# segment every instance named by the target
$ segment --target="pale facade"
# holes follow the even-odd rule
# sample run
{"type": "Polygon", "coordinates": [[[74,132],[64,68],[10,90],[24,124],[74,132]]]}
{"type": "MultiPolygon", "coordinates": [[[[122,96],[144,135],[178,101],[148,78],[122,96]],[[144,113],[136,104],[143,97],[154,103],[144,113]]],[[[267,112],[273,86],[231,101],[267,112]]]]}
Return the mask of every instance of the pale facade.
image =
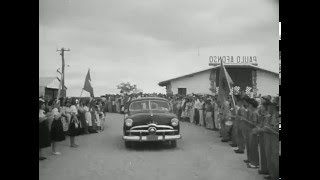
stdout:
{"type": "Polygon", "coordinates": [[[266,72],[257,70],[257,84],[258,94],[264,95],[268,95],[275,96],[279,94],[279,76],[266,72]]]}
{"type": "MultiPolygon", "coordinates": [[[[256,66],[239,66],[239,70],[242,69],[246,71],[246,77],[242,72],[235,70],[230,70],[231,75],[236,84],[242,84],[242,85],[246,84],[254,90],[256,87],[257,95],[266,95],[277,96],[279,93],[279,73],[273,72],[260,68],[256,66]],[[238,78],[237,76],[243,76],[242,78],[238,78]]],[[[212,82],[211,83],[210,76],[212,72],[212,69],[215,75],[213,79],[217,84],[218,78],[217,76],[218,72],[218,67],[212,68],[194,73],[165,81],[159,83],[160,86],[167,86],[167,92],[171,92],[174,94],[214,94],[210,90],[212,82]]],[[[234,68],[238,68],[238,67],[234,66],[228,66],[234,68]]]]}
{"type": "Polygon", "coordinates": [[[183,78],[171,81],[171,89],[174,95],[178,93],[178,88],[186,88],[186,94],[196,93],[194,94],[200,93],[204,93],[209,94],[212,92],[208,89],[210,89],[210,82],[209,78],[210,74],[210,71],[205,71],[193,75],[189,77],[183,77],[183,78]]]}

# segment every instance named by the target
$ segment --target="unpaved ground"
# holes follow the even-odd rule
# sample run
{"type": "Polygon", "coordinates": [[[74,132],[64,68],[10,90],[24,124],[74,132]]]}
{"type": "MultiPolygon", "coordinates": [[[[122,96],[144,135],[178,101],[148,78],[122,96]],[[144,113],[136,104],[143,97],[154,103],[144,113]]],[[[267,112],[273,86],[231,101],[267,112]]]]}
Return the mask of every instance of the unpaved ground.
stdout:
{"type": "Polygon", "coordinates": [[[193,180],[197,179],[202,180],[263,180],[263,176],[259,175],[256,169],[248,169],[243,160],[246,159],[245,154],[235,154],[230,146],[226,143],[222,143],[218,137],[218,133],[186,122],[181,122],[181,129],[182,139],[178,141],[177,148],[173,149],[164,144],[158,143],[142,143],[137,145],[132,149],[126,149],[122,139],[122,127],[123,115],[117,114],[108,114],[107,128],[101,133],[82,136],[77,136],[77,143],[81,147],[74,149],[69,147],[69,139],[58,144],[58,149],[62,154],[58,156],[50,155],[50,148],[44,149],[44,154],[48,159],[43,161],[39,161],[39,179],[44,180],[145,180],[193,180]]]}

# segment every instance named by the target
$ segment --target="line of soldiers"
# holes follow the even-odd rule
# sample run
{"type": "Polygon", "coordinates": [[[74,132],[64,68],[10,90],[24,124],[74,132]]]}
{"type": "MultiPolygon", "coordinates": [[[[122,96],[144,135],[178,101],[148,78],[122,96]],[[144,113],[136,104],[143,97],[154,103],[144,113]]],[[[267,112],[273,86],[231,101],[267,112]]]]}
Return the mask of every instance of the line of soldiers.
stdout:
{"type": "Polygon", "coordinates": [[[234,149],[235,153],[244,154],[246,149],[247,159],[243,161],[247,164],[248,168],[259,168],[259,174],[267,175],[264,179],[279,179],[279,126],[281,119],[279,108],[279,97],[271,98],[271,96],[265,96],[260,99],[251,98],[248,96],[243,94],[241,95],[235,95],[236,103],[235,107],[231,107],[231,103],[229,101],[225,101],[221,106],[218,118],[220,119],[220,137],[222,138],[221,142],[227,142],[231,141],[231,145],[234,149]]]}

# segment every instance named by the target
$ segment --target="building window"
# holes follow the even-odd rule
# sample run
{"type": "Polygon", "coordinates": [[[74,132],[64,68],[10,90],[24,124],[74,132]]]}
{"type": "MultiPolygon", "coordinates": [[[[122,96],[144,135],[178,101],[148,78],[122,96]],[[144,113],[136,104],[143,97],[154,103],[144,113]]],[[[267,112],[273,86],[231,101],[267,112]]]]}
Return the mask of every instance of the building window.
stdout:
{"type": "Polygon", "coordinates": [[[186,91],[187,93],[186,88],[178,88],[178,94],[181,95],[186,95],[186,91]]]}

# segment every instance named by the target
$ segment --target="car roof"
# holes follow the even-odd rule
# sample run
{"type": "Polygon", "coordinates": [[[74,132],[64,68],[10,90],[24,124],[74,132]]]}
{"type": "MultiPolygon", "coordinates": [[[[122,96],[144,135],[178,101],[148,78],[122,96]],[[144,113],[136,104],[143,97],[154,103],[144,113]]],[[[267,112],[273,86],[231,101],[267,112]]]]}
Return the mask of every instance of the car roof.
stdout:
{"type": "Polygon", "coordinates": [[[138,98],[130,101],[133,102],[143,100],[160,100],[167,101],[169,100],[165,98],[155,97],[140,97],[142,98],[138,98]]]}

